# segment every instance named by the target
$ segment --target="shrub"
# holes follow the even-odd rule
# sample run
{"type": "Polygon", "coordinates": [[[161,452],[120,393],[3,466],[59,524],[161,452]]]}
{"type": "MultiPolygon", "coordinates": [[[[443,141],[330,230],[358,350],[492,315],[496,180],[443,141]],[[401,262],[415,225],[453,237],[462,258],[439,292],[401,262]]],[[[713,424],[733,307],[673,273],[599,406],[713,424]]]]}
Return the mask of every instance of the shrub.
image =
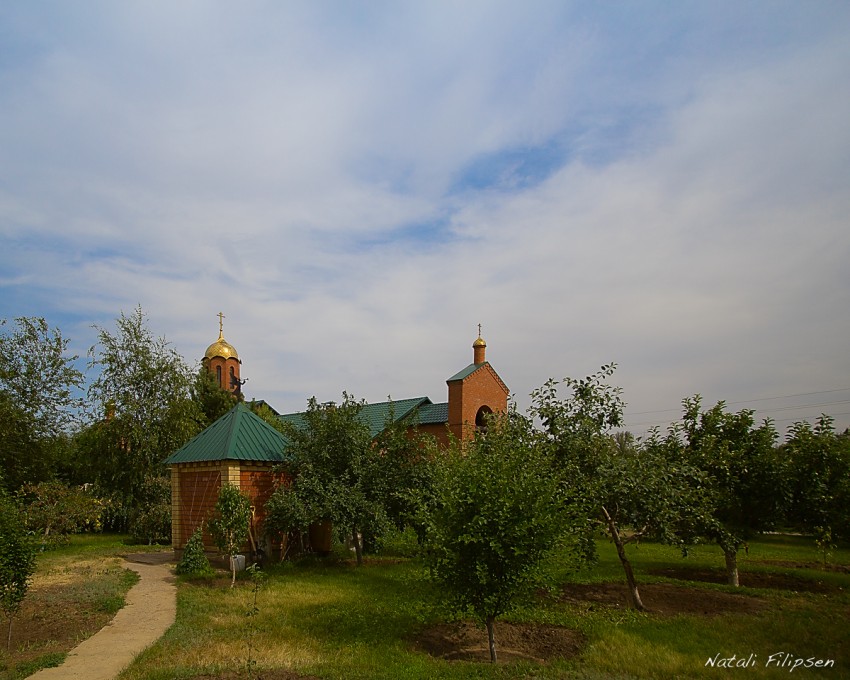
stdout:
{"type": "Polygon", "coordinates": [[[27,535],[18,508],[4,494],[0,492],[0,608],[8,619],[7,649],[11,645],[12,625],[13,616],[17,613],[26,594],[35,568],[35,554],[34,547],[27,535]]]}
{"type": "Polygon", "coordinates": [[[202,527],[199,526],[188,540],[185,547],[183,555],[176,568],[177,575],[200,576],[211,575],[214,571],[204,551],[202,527]]]}

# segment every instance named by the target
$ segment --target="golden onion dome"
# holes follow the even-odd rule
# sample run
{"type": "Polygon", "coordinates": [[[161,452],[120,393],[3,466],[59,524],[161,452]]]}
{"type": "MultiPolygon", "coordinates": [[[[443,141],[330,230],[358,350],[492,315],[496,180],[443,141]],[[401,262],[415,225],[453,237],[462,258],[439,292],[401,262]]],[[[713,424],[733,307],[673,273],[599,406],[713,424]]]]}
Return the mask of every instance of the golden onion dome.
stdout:
{"type": "Polygon", "coordinates": [[[222,335],[220,335],[218,340],[210,345],[205,352],[205,358],[210,359],[217,357],[239,359],[238,354],[235,348],[227,342],[224,339],[222,335]]]}
{"type": "Polygon", "coordinates": [[[473,348],[478,347],[486,347],[486,343],[483,338],[479,336],[474,342],[473,344],[473,348]]]}

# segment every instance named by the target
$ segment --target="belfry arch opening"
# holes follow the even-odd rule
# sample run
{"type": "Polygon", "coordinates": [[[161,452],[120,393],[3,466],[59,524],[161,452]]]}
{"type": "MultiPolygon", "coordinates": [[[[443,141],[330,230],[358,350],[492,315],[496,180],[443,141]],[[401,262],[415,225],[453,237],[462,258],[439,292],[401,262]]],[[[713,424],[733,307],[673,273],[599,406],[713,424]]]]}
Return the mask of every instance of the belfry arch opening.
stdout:
{"type": "Polygon", "coordinates": [[[478,409],[475,419],[475,426],[477,430],[486,431],[489,418],[492,415],[493,411],[489,406],[484,405],[478,409]]]}

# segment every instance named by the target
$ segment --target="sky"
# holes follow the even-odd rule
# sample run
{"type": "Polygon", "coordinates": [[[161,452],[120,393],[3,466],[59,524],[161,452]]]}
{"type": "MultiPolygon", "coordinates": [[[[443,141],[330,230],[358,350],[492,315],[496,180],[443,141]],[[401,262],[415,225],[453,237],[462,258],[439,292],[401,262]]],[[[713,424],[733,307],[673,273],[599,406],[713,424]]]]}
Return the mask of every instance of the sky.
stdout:
{"type": "Polygon", "coordinates": [[[626,403],[626,426],[637,434],[680,418],[682,399],[699,393],[707,407],[724,399],[732,411],[750,407],[784,431],[793,421],[830,413],[842,429],[850,424],[850,8],[844,0],[582,3],[563,0],[484,1],[139,2],[135,1],[0,3],[0,318],[40,316],[59,329],[81,358],[117,317],[141,306],[150,328],[194,365],[219,334],[217,312],[224,312],[224,336],[240,353],[246,398],[264,399],[281,412],[302,410],[311,395],[328,402],[346,391],[370,402],[421,396],[446,401],[446,379],[469,364],[480,322],[489,360],[524,411],[531,392],[550,378],[584,377],[613,361],[626,403]]]}

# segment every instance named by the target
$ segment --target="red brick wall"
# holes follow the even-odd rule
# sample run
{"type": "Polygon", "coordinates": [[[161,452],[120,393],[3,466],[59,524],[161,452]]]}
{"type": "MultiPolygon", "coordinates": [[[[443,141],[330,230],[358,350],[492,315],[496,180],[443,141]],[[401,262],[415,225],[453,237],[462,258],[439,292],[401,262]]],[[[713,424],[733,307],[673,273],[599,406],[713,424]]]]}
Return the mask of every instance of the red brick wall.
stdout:
{"type": "MultiPolygon", "coordinates": [[[[221,469],[205,468],[198,469],[186,468],[179,471],[180,517],[172,519],[176,521],[172,527],[172,533],[177,539],[176,547],[182,548],[188,539],[201,523],[206,521],[212,516],[221,485],[221,469]]],[[[214,543],[209,535],[205,530],[204,537],[205,546],[212,548],[214,543]]]]}
{"type": "Polygon", "coordinates": [[[485,364],[463,380],[454,381],[449,384],[449,428],[453,435],[461,439],[466,439],[472,436],[475,426],[476,417],[481,407],[486,407],[493,412],[502,412],[507,410],[508,389],[489,364],[485,364]]]}
{"type": "Polygon", "coordinates": [[[257,464],[252,465],[244,464],[240,471],[241,490],[248,495],[254,508],[253,532],[255,540],[260,540],[263,532],[262,525],[266,515],[264,506],[276,488],[276,481],[282,480],[282,475],[272,473],[272,464],[261,465],[257,464]]]}
{"type": "Polygon", "coordinates": [[[226,358],[217,356],[211,358],[205,362],[207,366],[207,370],[215,377],[217,374],[217,367],[221,367],[221,375],[220,388],[233,392],[234,390],[230,383],[230,368],[233,367],[235,378],[240,379],[240,364],[238,359],[232,357],[226,358]]]}

